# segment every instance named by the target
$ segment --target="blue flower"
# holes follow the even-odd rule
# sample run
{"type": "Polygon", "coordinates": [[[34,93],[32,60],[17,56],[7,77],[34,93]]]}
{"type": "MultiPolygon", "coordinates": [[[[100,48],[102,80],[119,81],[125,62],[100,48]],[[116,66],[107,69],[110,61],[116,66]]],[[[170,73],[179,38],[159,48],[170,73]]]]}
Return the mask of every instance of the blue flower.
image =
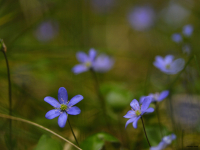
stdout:
{"type": "Polygon", "coordinates": [[[62,129],[65,125],[68,117],[68,114],[72,115],[76,115],[80,114],[81,110],[76,106],[72,106],[74,105],[81,101],[83,98],[83,96],[81,95],[77,95],[73,97],[69,102],[68,100],[68,96],[67,91],[64,87],[60,87],[58,91],[58,98],[59,102],[54,98],[49,96],[45,97],[44,100],[46,102],[53,106],[55,109],[48,111],[45,116],[48,119],[52,119],[59,116],[58,120],[58,124],[62,129]]]}
{"type": "Polygon", "coordinates": [[[131,118],[126,122],[125,129],[129,123],[134,123],[132,124],[134,128],[137,128],[137,122],[141,117],[142,115],[146,113],[150,113],[154,111],[154,109],[152,108],[148,108],[152,100],[152,98],[148,96],[146,97],[145,98],[141,106],[139,104],[137,100],[136,99],[132,100],[132,103],[131,101],[130,105],[132,108],[131,110],[127,112],[127,114],[123,117],[126,118],[131,118]]]}
{"type": "Polygon", "coordinates": [[[182,31],[184,35],[188,37],[192,35],[193,31],[193,26],[189,24],[187,26],[186,24],[183,28],[183,31],[182,31]]]}
{"type": "MultiPolygon", "coordinates": [[[[159,93],[158,92],[154,94],[150,93],[148,96],[152,97],[152,102],[159,102],[166,98],[169,94],[169,91],[168,90],[164,90],[166,91],[161,91],[163,92],[159,93]]],[[[144,100],[145,96],[142,96],[140,99],[140,104],[142,104],[144,100]]]]}
{"type": "Polygon", "coordinates": [[[176,135],[175,134],[171,134],[171,135],[163,137],[162,141],[160,142],[158,146],[152,147],[151,146],[150,150],[162,150],[166,148],[166,147],[172,143],[172,141],[176,139],[176,135]]]}
{"type": "Polygon", "coordinates": [[[90,49],[89,54],[90,55],[88,55],[83,52],[78,52],[76,56],[78,60],[81,64],[79,64],[73,67],[72,70],[75,74],[78,74],[89,70],[90,69],[91,69],[98,72],[105,72],[109,70],[110,70],[114,63],[114,60],[109,57],[109,56],[102,54],[97,57],[96,56],[97,53],[95,49],[90,49]]]}
{"type": "Polygon", "coordinates": [[[176,33],[172,34],[172,40],[177,43],[183,42],[182,41],[182,37],[179,33],[176,33]]]}
{"type": "Polygon", "coordinates": [[[185,63],[184,59],[181,58],[174,60],[174,56],[172,55],[168,55],[164,58],[160,56],[156,56],[154,63],[153,63],[155,67],[156,67],[161,71],[167,74],[176,74],[181,71],[184,67],[185,63]]]}
{"type": "Polygon", "coordinates": [[[139,7],[134,7],[132,11],[130,12],[128,16],[128,20],[131,25],[135,30],[142,31],[148,29],[154,24],[155,20],[155,13],[152,7],[146,6],[137,6],[139,7]]]}

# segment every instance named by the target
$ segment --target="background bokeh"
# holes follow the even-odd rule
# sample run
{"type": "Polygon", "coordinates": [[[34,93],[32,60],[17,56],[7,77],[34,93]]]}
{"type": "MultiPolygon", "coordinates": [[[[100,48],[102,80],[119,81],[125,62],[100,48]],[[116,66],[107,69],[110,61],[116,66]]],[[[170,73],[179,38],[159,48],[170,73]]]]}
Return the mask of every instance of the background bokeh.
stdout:
{"type": "MultiPolygon", "coordinates": [[[[28,0],[0,0],[0,36],[4,41],[7,47],[7,55],[9,62],[11,74],[13,108],[13,115],[38,123],[58,133],[68,139],[75,142],[67,123],[65,128],[58,128],[57,119],[49,120],[44,117],[46,112],[53,108],[48,103],[44,102],[44,97],[51,96],[57,99],[57,95],[59,87],[64,87],[68,90],[69,99],[78,94],[84,95],[84,100],[76,105],[82,110],[80,115],[69,117],[78,139],[81,143],[89,136],[99,132],[105,132],[114,136],[120,141],[121,145],[113,145],[108,142],[104,148],[111,149],[149,149],[143,131],[141,121],[138,122],[138,127],[136,130],[130,124],[125,131],[124,127],[127,120],[123,117],[130,108],[129,103],[135,98],[139,100],[140,96],[146,95],[168,89],[170,86],[171,92],[170,97],[174,107],[173,111],[176,124],[176,131],[173,130],[173,126],[169,114],[170,110],[166,100],[159,103],[159,113],[163,127],[170,133],[175,132],[177,133],[178,138],[173,147],[177,149],[182,148],[187,150],[189,145],[200,146],[200,124],[199,115],[200,105],[199,101],[200,83],[198,68],[200,60],[199,46],[200,32],[200,13],[199,8],[200,2],[193,0],[164,0],[160,1],[156,0],[149,1],[145,0],[140,1],[102,0],[28,0]],[[106,54],[114,58],[115,63],[112,69],[106,73],[97,73],[101,91],[105,95],[107,112],[112,130],[107,129],[103,120],[103,115],[95,88],[95,81],[90,71],[76,75],[71,71],[72,67],[77,64],[76,53],[80,51],[88,53],[90,48],[94,48],[100,53],[106,54]],[[192,59],[185,70],[180,75],[172,87],[172,82],[176,79],[177,75],[167,75],[153,66],[156,55],[164,56],[168,54],[172,54],[177,58],[182,58],[187,62],[194,54],[196,59],[192,59]],[[183,27],[189,24],[193,26],[193,32],[191,36],[184,36],[183,31],[183,27]],[[172,36],[175,33],[180,33],[183,39],[180,43],[174,42],[172,36]],[[119,105],[120,109],[116,109],[119,105]]],[[[19,150],[30,150],[35,149],[41,136],[45,134],[56,140],[61,145],[61,149],[74,149],[56,137],[34,126],[17,121],[13,121],[13,129],[14,149],[19,150]]],[[[8,114],[8,88],[6,66],[3,52],[0,56],[0,113],[8,114]]],[[[144,116],[145,124],[149,132],[152,142],[158,131],[158,121],[155,113],[144,116]]],[[[6,141],[7,137],[8,120],[0,117],[0,149],[7,149],[6,141]]],[[[159,144],[156,140],[152,145],[159,144]]]]}

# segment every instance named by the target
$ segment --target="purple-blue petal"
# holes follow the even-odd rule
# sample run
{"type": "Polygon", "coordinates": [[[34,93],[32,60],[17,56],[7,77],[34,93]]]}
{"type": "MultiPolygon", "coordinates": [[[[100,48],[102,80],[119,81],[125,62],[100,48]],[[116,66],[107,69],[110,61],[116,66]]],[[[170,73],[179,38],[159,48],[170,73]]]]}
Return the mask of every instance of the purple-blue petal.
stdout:
{"type": "Polygon", "coordinates": [[[144,100],[144,98],[147,96],[141,96],[140,98],[140,102],[138,103],[142,104],[144,100]]]}
{"type": "Polygon", "coordinates": [[[176,33],[172,35],[172,40],[177,43],[180,43],[182,40],[182,36],[178,33],[176,33]]]}
{"type": "Polygon", "coordinates": [[[58,120],[58,125],[62,128],[65,126],[68,116],[66,113],[67,112],[62,112],[59,117],[58,120]]]}
{"type": "Polygon", "coordinates": [[[135,110],[133,111],[137,110],[140,110],[140,107],[138,101],[136,99],[132,100],[132,102],[130,104],[130,106],[135,110]]]}
{"type": "Polygon", "coordinates": [[[145,113],[149,113],[154,112],[154,108],[150,108],[146,109],[145,113]]]}
{"type": "Polygon", "coordinates": [[[55,109],[48,111],[45,116],[47,119],[52,119],[60,115],[60,110],[56,109],[55,109]]]}
{"type": "Polygon", "coordinates": [[[64,87],[60,87],[58,91],[58,99],[61,105],[62,104],[66,104],[68,100],[68,96],[67,91],[64,87]]]}
{"type": "Polygon", "coordinates": [[[166,148],[167,144],[165,142],[161,141],[158,145],[150,148],[150,150],[164,150],[162,149],[166,148]]]}
{"type": "Polygon", "coordinates": [[[142,117],[140,116],[138,116],[133,122],[133,124],[132,124],[134,128],[137,128],[137,124],[138,120],[142,117]]]}
{"type": "Polygon", "coordinates": [[[48,103],[54,107],[56,108],[60,108],[60,104],[55,98],[48,96],[44,98],[44,101],[48,103]]]}
{"type": "Polygon", "coordinates": [[[89,55],[90,61],[94,61],[94,60],[96,56],[96,50],[92,48],[89,50],[89,55]]]}
{"type": "Polygon", "coordinates": [[[102,72],[102,73],[110,70],[112,67],[114,63],[114,60],[108,56],[103,54],[102,54],[98,56],[95,60],[93,64],[93,69],[98,72],[102,72]]]}
{"type": "Polygon", "coordinates": [[[184,67],[185,63],[184,59],[180,58],[178,59],[177,59],[174,61],[173,62],[171,65],[172,74],[175,74],[182,70],[184,67]]]}
{"type": "Polygon", "coordinates": [[[144,100],[141,106],[141,111],[142,113],[146,111],[146,110],[149,106],[152,101],[152,97],[150,96],[146,96],[144,99],[144,100]]]}
{"type": "Polygon", "coordinates": [[[193,32],[193,26],[189,24],[190,25],[185,25],[183,28],[183,34],[186,36],[191,36],[193,32]]]}
{"type": "Polygon", "coordinates": [[[136,118],[137,117],[134,117],[130,119],[126,122],[125,127],[126,128],[128,124],[132,123],[136,118]]]}
{"type": "Polygon", "coordinates": [[[159,96],[157,100],[157,101],[161,101],[166,98],[169,94],[169,91],[167,90],[163,91],[162,91],[159,96]]]}
{"type": "Polygon", "coordinates": [[[73,72],[76,74],[78,74],[89,70],[89,68],[82,64],[77,64],[79,65],[75,65],[72,69],[72,73],[73,72]]]}
{"type": "Polygon", "coordinates": [[[67,111],[68,114],[73,115],[77,115],[81,113],[81,110],[76,106],[69,108],[67,111]]]}
{"type": "Polygon", "coordinates": [[[125,116],[122,117],[126,118],[129,118],[136,117],[135,111],[131,110],[130,111],[129,110],[125,116]]]}
{"type": "Polygon", "coordinates": [[[172,55],[169,55],[165,56],[165,57],[164,61],[165,59],[165,64],[171,64],[173,62],[174,56],[172,55]]]}
{"type": "Polygon", "coordinates": [[[84,63],[90,60],[89,59],[89,58],[86,53],[82,52],[77,52],[76,55],[78,61],[82,63],[84,63]]]}
{"type": "Polygon", "coordinates": [[[70,107],[76,104],[82,100],[83,100],[83,96],[81,95],[77,95],[75,96],[69,101],[68,106],[69,107],[70,107]]]}

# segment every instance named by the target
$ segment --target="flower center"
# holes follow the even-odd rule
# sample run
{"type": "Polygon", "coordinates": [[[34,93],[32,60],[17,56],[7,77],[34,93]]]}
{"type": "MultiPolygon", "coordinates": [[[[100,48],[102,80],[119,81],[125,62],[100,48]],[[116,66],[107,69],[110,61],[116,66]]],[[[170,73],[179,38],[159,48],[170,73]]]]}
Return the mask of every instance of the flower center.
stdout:
{"type": "Polygon", "coordinates": [[[61,111],[65,111],[67,109],[67,105],[63,104],[61,104],[60,107],[61,111]]]}
{"type": "Polygon", "coordinates": [[[166,69],[170,69],[170,64],[168,64],[164,67],[166,67],[166,69]]]}
{"type": "Polygon", "coordinates": [[[136,110],[135,113],[138,117],[141,113],[140,110],[136,110]]]}
{"type": "Polygon", "coordinates": [[[89,61],[84,64],[86,67],[91,67],[91,61],[90,63],[89,61]]]}

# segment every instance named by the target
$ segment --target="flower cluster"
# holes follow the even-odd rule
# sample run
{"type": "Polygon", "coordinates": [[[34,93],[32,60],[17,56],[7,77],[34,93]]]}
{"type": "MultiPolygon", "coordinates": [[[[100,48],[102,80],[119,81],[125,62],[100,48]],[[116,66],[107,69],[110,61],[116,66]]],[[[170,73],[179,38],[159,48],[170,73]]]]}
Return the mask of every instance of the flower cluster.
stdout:
{"type": "Polygon", "coordinates": [[[89,70],[90,69],[91,69],[97,72],[105,72],[109,70],[110,70],[114,63],[114,60],[108,56],[104,54],[102,54],[97,57],[96,58],[97,53],[95,49],[90,49],[89,51],[89,55],[85,54],[87,53],[82,52],[78,52],[76,55],[76,56],[78,60],[81,64],[79,64],[73,67],[72,71],[76,74],[78,74],[89,70]]]}
{"type": "Polygon", "coordinates": [[[137,121],[141,118],[143,114],[148,113],[150,113],[154,111],[154,109],[152,108],[148,108],[152,100],[152,98],[148,96],[146,97],[145,97],[143,102],[141,106],[139,104],[137,100],[136,99],[132,100],[131,104],[130,102],[131,110],[127,112],[127,113],[124,117],[124,118],[128,118],[130,119],[126,122],[125,129],[129,123],[133,123],[133,127],[136,128],[137,128],[137,121]]]}
{"type": "Polygon", "coordinates": [[[59,116],[58,120],[58,124],[62,129],[65,125],[68,117],[68,114],[72,115],[76,115],[80,114],[81,110],[76,106],[73,106],[82,100],[83,98],[83,96],[81,95],[77,95],[73,97],[69,102],[68,100],[68,96],[67,91],[64,87],[60,87],[58,91],[58,98],[59,102],[54,98],[49,96],[45,97],[44,100],[46,102],[53,106],[55,109],[48,111],[45,116],[48,119],[52,119],[59,116]]]}
{"type": "Polygon", "coordinates": [[[181,58],[174,60],[174,56],[172,55],[168,55],[164,58],[160,56],[156,56],[155,59],[154,63],[153,63],[155,67],[156,67],[161,71],[167,74],[176,74],[181,71],[184,67],[185,63],[184,59],[181,58]]]}

